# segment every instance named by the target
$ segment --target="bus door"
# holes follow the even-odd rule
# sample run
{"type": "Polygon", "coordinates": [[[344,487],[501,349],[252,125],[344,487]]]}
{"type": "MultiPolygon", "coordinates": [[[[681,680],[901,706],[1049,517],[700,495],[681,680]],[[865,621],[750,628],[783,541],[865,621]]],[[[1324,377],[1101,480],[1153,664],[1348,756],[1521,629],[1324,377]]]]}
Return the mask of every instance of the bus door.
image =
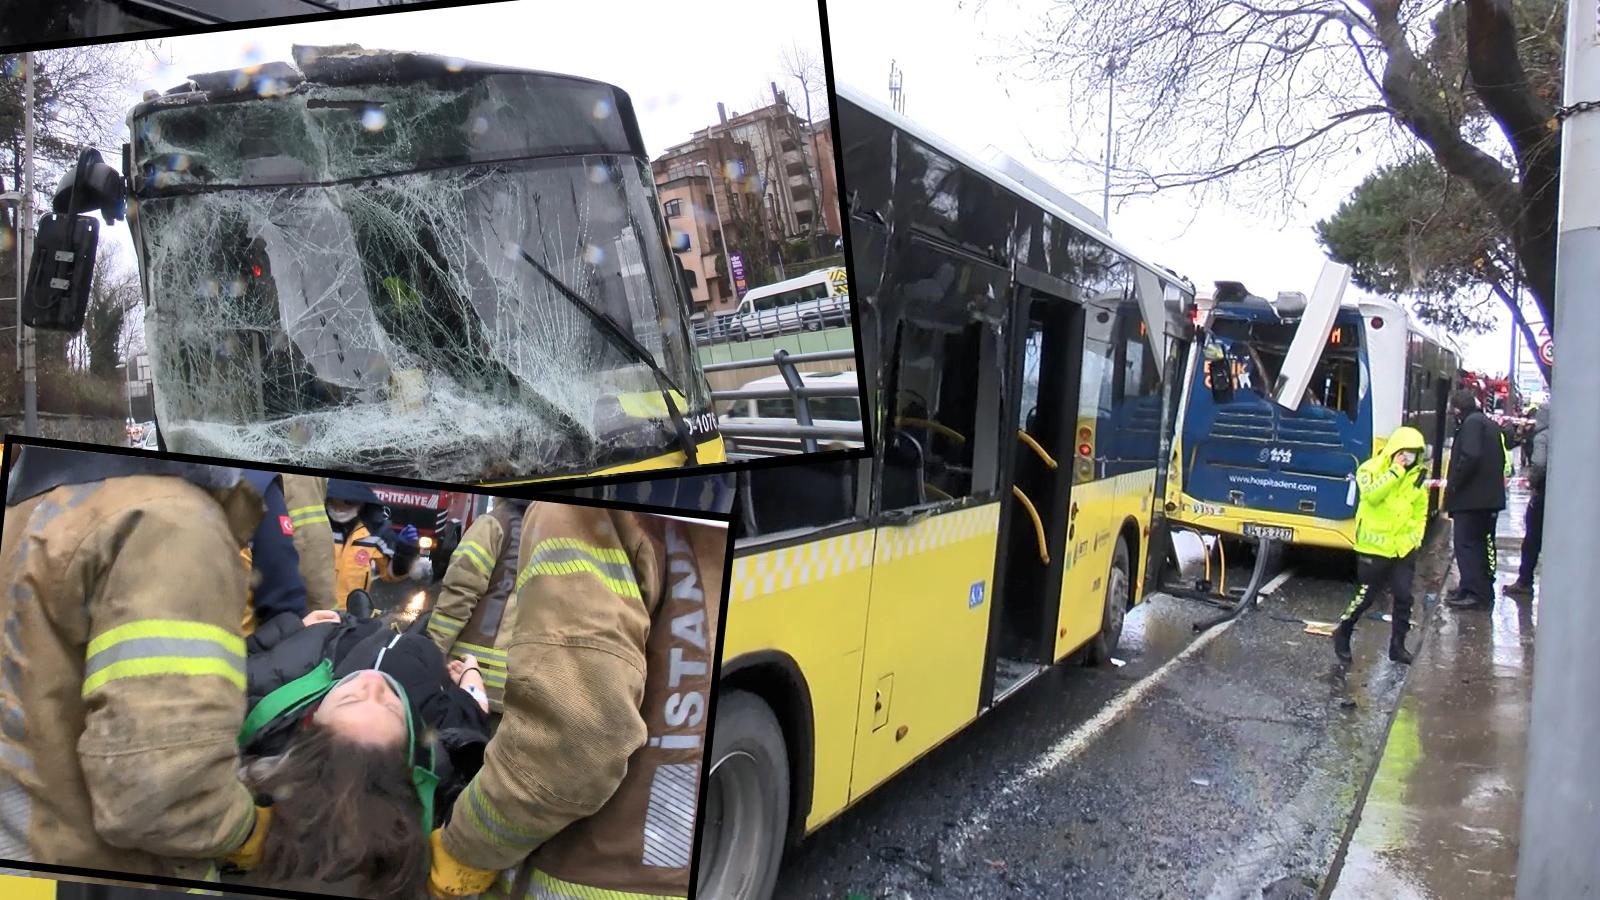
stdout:
{"type": "Polygon", "coordinates": [[[883,449],[877,458],[873,563],[851,791],[852,798],[862,795],[977,716],[988,638],[998,524],[1002,504],[997,464],[1002,451],[1001,383],[1006,357],[999,339],[1010,292],[1009,272],[986,261],[913,237],[885,271],[879,322],[883,352],[883,449]]]}
{"type": "Polygon", "coordinates": [[[1008,398],[1006,432],[1011,441],[1001,444],[1008,477],[1003,482],[995,597],[982,698],[985,705],[998,701],[1053,663],[1062,579],[1067,562],[1065,549],[1071,493],[1083,336],[1083,308],[1075,302],[1033,289],[1022,289],[1012,320],[1022,326],[1014,329],[1009,384],[1017,386],[1008,398]]]}

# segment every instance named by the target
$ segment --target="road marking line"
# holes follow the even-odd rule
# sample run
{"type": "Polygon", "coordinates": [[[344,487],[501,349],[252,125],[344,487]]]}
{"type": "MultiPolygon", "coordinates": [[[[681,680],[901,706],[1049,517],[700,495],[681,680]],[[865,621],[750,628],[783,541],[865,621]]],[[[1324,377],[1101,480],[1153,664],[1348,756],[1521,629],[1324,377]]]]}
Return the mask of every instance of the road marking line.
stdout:
{"type": "MultiPolygon", "coordinates": [[[[969,840],[981,830],[995,811],[1024,788],[1054,771],[1077,755],[1104,731],[1114,724],[1182,662],[1202,649],[1239,620],[1230,619],[1202,634],[1171,659],[1116,697],[1093,717],[1059,740],[1026,769],[1003,786],[991,802],[960,829],[945,851],[948,856],[959,853],[969,840]]],[[[1258,600],[1274,592],[1292,576],[1292,570],[1285,569],[1267,583],[1258,594],[1258,600]]]]}

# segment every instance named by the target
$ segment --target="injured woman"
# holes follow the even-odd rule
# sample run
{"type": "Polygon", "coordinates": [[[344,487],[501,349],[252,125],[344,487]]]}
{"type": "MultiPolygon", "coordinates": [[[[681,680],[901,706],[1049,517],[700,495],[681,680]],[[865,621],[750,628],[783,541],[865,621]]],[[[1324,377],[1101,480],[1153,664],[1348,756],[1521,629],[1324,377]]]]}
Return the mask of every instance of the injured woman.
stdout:
{"type": "Polygon", "coordinates": [[[245,883],[399,900],[426,896],[429,869],[428,834],[448,816],[454,800],[481,766],[491,728],[482,677],[471,660],[449,663],[416,624],[402,631],[384,619],[359,620],[349,614],[325,609],[301,618],[286,612],[266,623],[248,640],[248,712],[240,738],[245,782],[272,811],[258,862],[244,878],[245,883]]]}

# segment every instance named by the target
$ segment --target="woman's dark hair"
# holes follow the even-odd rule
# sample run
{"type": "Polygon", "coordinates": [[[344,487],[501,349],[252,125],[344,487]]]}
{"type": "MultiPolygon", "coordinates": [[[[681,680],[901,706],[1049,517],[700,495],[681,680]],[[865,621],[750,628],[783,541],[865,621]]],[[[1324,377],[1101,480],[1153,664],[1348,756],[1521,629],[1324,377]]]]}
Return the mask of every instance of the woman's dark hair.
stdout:
{"type": "Polygon", "coordinates": [[[407,900],[425,896],[430,863],[421,807],[405,756],[396,748],[375,747],[341,739],[332,730],[312,724],[301,730],[283,756],[257,763],[246,770],[246,781],[254,792],[271,800],[274,812],[260,864],[252,875],[266,883],[283,887],[340,883],[342,888],[376,900],[407,900]]]}

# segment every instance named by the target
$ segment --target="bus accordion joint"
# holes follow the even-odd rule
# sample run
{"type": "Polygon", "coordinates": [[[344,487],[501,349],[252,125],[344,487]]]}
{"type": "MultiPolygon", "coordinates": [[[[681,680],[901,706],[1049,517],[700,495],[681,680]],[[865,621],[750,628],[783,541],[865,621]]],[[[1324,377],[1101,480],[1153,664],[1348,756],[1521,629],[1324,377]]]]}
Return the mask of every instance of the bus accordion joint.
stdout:
{"type": "Polygon", "coordinates": [[[1030,435],[1025,430],[1019,429],[1017,433],[1019,440],[1035,452],[1046,466],[1051,470],[1055,470],[1059,467],[1057,461],[1030,435]]]}
{"type": "Polygon", "coordinates": [[[1035,532],[1041,564],[1048,567],[1050,559],[1043,523],[1034,505],[1020,488],[1013,486],[1011,490],[1014,496],[1023,506],[1031,519],[1035,532]]]}

